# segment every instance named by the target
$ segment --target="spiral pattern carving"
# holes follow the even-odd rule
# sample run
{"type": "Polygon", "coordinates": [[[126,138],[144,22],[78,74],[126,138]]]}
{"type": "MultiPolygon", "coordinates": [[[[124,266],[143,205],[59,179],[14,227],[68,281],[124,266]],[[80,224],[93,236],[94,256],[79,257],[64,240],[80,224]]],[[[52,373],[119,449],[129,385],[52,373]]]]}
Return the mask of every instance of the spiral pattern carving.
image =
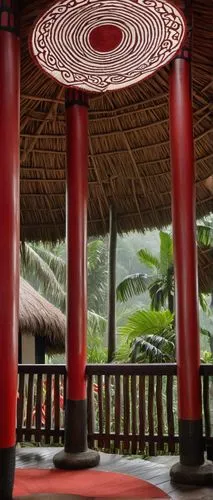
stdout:
{"type": "Polygon", "coordinates": [[[185,34],[185,22],[183,16],[175,6],[166,1],[150,0],[62,0],[53,6],[36,21],[31,37],[31,48],[33,57],[42,69],[61,84],[67,87],[76,87],[82,90],[95,93],[119,89],[136,83],[148,77],[170,61],[181,47],[185,34]]]}

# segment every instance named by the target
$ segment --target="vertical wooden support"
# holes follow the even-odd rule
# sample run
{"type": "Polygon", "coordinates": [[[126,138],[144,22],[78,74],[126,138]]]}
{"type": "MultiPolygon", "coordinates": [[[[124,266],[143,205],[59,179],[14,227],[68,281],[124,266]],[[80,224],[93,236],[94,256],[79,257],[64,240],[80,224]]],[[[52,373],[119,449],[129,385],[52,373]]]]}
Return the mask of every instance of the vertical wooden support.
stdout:
{"type": "Polygon", "coordinates": [[[110,237],[109,248],[109,279],[108,312],[108,363],[111,363],[113,360],[116,348],[116,258],[117,236],[117,219],[115,205],[111,205],[110,210],[110,229],[109,233],[110,237]]]}
{"type": "Polygon", "coordinates": [[[19,141],[20,101],[20,67],[18,25],[18,2],[9,0],[5,2],[0,2],[0,131],[1,168],[0,173],[0,272],[1,276],[0,291],[0,394],[1,400],[0,423],[0,498],[12,499],[12,493],[14,477],[15,461],[16,427],[17,388],[18,340],[18,313],[19,291],[19,220],[20,216],[19,209],[19,141]]]}
{"type": "Polygon", "coordinates": [[[65,450],[54,457],[54,463],[57,468],[73,469],[93,467],[99,462],[99,455],[94,451],[88,450],[87,441],[87,402],[86,379],[86,347],[87,325],[87,235],[88,157],[88,100],[87,95],[77,90],[67,90],[66,95],[67,150],[67,269],[67,385],[65,431],[65,450]]]}
{"type": "Polygon", "coordinates": [[[200,337],[198,311],[198,279],[196,237],[195,186],[193,127],[191,78],[191,54],[192,20],[191,1],[185,0],[179,4],[184,10],[188,25],[188,35],[184,45],[172,63],[170,75],[170,132],[172,179],[172,204],[176,298],[176,322],[177,344],[178,390],[179,414],[180,463],[171,468],[172,481],[199,484],[206,480],[206,468],[199,468],[204,462],[204,456],[202,430],[202,417],[200,371],[200,337]]]}

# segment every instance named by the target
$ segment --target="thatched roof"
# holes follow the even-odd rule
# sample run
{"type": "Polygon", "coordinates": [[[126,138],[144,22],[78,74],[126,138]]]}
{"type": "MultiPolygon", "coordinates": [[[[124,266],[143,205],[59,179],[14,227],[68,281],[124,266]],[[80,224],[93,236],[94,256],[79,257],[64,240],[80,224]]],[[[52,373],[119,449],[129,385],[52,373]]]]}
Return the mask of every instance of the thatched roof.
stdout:
{"type": "Polygon", "coordinates": [[[213,248],[203,247],[204,248],[199,248],[198,255],[199,278],[199,282],[200,290],[203,293],[209,293],[213,291],[213,248]]]}
{"type": "MultiPolygon", "coordinates": [[[[119,232],[161,226],[171,222],[171,188],[168,113],[168,66],[148,80],[119,92],[96,97],[90,100],[89,125],[89,193],[88,226],[89,234],[100,234],[108,231],[109,204],[113,201],[117,207],[119,232]]],[[[50,0],[23,0],[21,10],[21,40],[22,62],[21,91],[21,230],[22,238],[31,239],[56,240],[65,236],[65,135],[64,90],[40,71],[34,64],[30,56],[28,46],[28,35],[33,23],[42,10],[48,6],[50,0]]],[[[193,102],[196,163],[197,214],[200,217],[213,209],[213,184],[212,180],[213,138],[212,110],[213,106],[213,32],[212,28],[213,10],[212,0],[193,0],[194,18],[193,85],[193,102]]]]}
{"type": "Polygon", "coordinates": [[[19,325],[19,330],[21,334],[25,334],[37,336],[44,336],[46,339],[47,350],[58,353],[64,351],[65,341],[65,317],[60,310],[55,307],[44,298],[27,282],[21,277],[20,286],[19,325]]]}

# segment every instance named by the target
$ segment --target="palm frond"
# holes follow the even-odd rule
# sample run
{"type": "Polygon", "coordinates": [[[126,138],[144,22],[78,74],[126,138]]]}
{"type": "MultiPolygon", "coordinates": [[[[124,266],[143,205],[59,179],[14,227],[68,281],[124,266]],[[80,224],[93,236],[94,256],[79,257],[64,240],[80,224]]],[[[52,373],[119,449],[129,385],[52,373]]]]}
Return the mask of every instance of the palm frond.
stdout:
{"type": "Polygon", "coordinates": [[[157,271],[160,269],[160,263],[159,259],[146,249],[142,249],[137,252],[137,255],[141,263],[146,265],[148,267],[157,271]]]}
{"type": "Polygon", "coordinates": [[[94,270],[101,262],[103,256],[104,250],[105,252],[104,244],[103,240],[99,239],[98,240],[94,239],[96,240],[89,241],[87,246],[88,264],[88,271],[90,272],[94,270]]]}
{"type": "Polygon", "coordinates": [[[139,295],[145,292],[148,288],[153,279],[152,275],[151,277],[145,274],[140,273],[136,273],[128,276],[121,281],[117,287],[116,293],[117,295],[117,300],[124,302],[136,295],[139,295]]]}
{"type": "Polygon", "coordinates": [[[173,263],[173,243],[171,235],[168,233],[161,231],[160,234],[160,265],[161,273],[165,275],[168,269],[173,263]]]}
{"type": "Polygon", "coordinates": [[[102,363],[106,362],[107,358],[107,350],[104,345],[105,334],[107,323],[105,319],[92,311],[88,311],[88,318],[87,341],[87,363],[102,363]]]}
{"type": "Polygon", "coordinates": [[[165,305],[167,298],[168,294],[167,291],[167,287],[165,287],[165,284],[163,279],[158,279],[149,287],[149,291],[151,300],[151,309],[153,310],[160,311],[161,308],[165,305]]]}
{"type": "Polygon", "coordinates": [[[199,293],[199,299],[200,305],[202,309],[205,313],[208,313],[210,310],[208,303],[206,299],[206,295],[202,293],[199,293]]]}
{"type": "Polygon", "coordinates": [[[102,337],[100,338],[104,337],[104,335],[106,331],[107,325],[107,321],[103,316],[99,315],[92,311],[88,311],[87,318],[88,316],[88,331],[93,334],[97,334],[97,333],[102,337]]]}
{"type": "Polygon", "coordinates": [[[164,362],[169,360],[167,359],[174,359],[175,345],[174,341],[166,339],[162,336],[154,335],[146,335],[145,337],[137,338],[132,344],[130,354],[130,361],[134,363],[137,362],[142,362],[146,361],[153,362],[164,362]]]}
{"type": "Polygon", "coordinates": [[[51,268],[29,244],[25,243],[24,248],[21,253],[21,273],[23,277],[33,284],[34,280],[38,282],[38,291],[42,294],[45,289],[45,297],[51,302],[59,307],[63,312],[65,311],[66,295],[62,287],[58,282],[51,268]]]}
{"type": "Polygon", "coordinates": [[[163,332],[165,337],[167,332],[171,332],[173,328],[173,324],[174,316],[170,311],[166,310],[162,311],[138,310],[131,315],[128,319],[127,324],[119,328],[119,331],[121,335],[126,337],[130,341],[142,336],[149,334],[156,334],[158,335],[163,332]]]}
{"type": "Polygon", "coordinates": [[[50,268],[53,272],[57,280],[60,282],[64,289],[65,289],[66,285],[66,263],[61,257],[56,255],[51,251],[43,246],[35,244],[30,244],[29,246],[48,264],[50,268]]]}
{"type": "Polygon", "coordinates": [[[158,311],[163,307],[167,306],[168,302],[168,297],[174,295],[174,282],[173,269],[170,273],[170,270],[168,268],[166,275],[161,275],[163,276],[157,279],[157,277],[154,282],[149,286],[149,292],[151,300],[151,309],[158,311]]]}
{"type": "Polygon", "coordinates": [[[197,236],[198,244],[201,245],[209,247],[212,247],[213,245],[213,227],[208,225],[197,225],[197,236]]]}

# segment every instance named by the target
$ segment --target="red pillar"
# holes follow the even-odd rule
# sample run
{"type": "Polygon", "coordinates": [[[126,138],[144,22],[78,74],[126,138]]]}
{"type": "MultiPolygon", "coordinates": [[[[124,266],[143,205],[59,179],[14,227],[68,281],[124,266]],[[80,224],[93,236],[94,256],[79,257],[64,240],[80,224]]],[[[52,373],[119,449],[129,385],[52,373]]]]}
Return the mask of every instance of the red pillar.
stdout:
{"type": "Polygon", "coordinates": [[[88,449],[87,444],[86,357],[87,317],[87,219],[88,173],[88,100],[87,95],[77,90],[67,90],[66,95],[67,150],[67,270],[67,391],[65,429],[65,450],[54,457],[55,467],[70,469],[93,467],[99,462],[99,454],[88,449]]]}
{"type": "Polygon", "coordinates": [[[0,423],[0,498],[12,498],[13,481],[15,462],[17,389],[18,332],[18,309],[19,287],[19,163],[19,97],[20,93],[19,78],[20,63],[19,58],[19,40],[17,34],[17,15],[15,11],[17,6],[15,1],[10,0],[6,2],[0,2],[0,149],[1,153],[0,168],[0,304],[0,394],[1,400],[0,423]]]}
{"type": "Polygon", "coordinates": [[[191,35],[191,24],[190,13],[186,12],[189,24],[188,38],[185,45],[171,65],[170,80],[170,131],[172,178],[172,201],[173,223],[174,253],[176,293],[176,317],[177,351],[178,382],[179,422],[180,448],[180,464],[189,466],[202,464],[204,460],[202,437],[202,417],[200,377],[199,373],[200,367],[200,337],[198,311],[198,290],[196,236],[195,189],[195,180],[194,157],[191,80],[191,53],[190,49],[191,35]]]}

